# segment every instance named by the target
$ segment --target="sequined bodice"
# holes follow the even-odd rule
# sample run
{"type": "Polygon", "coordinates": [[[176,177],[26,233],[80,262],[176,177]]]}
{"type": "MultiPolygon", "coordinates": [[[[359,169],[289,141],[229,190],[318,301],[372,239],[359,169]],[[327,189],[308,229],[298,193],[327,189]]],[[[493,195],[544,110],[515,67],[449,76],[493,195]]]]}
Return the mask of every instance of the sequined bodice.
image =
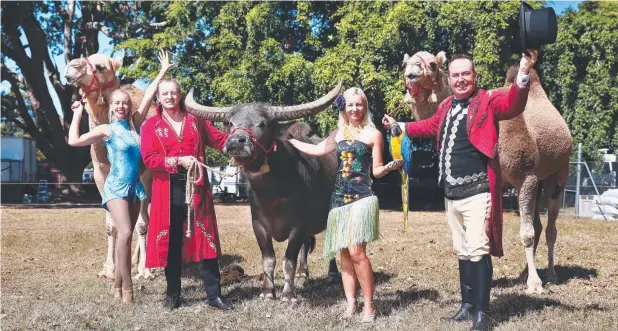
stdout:
{"type": "Polygon", "coordinates": [[[107,180],[127,182],[133,183],[139,180],[139,171],[141,158],[139,145],[137,141],[138,138],[131,132],[128,122],[124,120],[116,120],[110,124],[110,132],[108,140],[105,140],[104,143],[107,149],[107,156],[110,163],[110,171],[107,180]]]}
{"type": "Polygon", "coordinates": [[[372,166],[372,150],[370,146],[358,140],[343,140],[338,142],[336,151],[339,162],[338,172],[335,187],[331,201],[331,208],[339,207],[366,197],[373,195],[371,188],[372,184],[371,174],[372,166]]]}

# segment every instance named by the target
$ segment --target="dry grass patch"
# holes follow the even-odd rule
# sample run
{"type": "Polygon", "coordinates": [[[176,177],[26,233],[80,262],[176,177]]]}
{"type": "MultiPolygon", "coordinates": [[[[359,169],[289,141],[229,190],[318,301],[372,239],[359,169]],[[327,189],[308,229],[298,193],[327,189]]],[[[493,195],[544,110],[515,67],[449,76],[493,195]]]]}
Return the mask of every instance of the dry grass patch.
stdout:
{"type": "MultiPolygon", "coordinates": [[[[234,262],[242,265],[247,276],[240,282],[224,285],[223,291],[236,306],[235,312],[223,313],[202,305],[204,297],[198,272],[189,267],[183,280],[184,305],[176,311],[170,312],[162,307],[165,279],[159,270],[156,280],[135,282],[136,304],[131,308],[111,301],[111,283],[95,277],[104,262],[106,247],[103,210],[99,209],[24,209],[2,208],[2,227],[1,324],[3,330],[333,330],[355,329],[400,330],[468,330],[469,323],[442,323],[439,318],[453,313],[459,305],[457,261],[451,250],[451,238],[443,212],[412,212],[409,231],[402,232],[402,213],[383,210],[381,214],[381,240],[369,246],[368,250],[376,275],[377,290],[375,299],[378,317],[373,326],[362,325],[358,318],[347,321],[338,319],[345,303],[341,285],[326,285],[327,262],[321,255],[322,236],[318,236],[318,248],[310,257],[310,278],[299,291],[303,301],[291,306],[278,301],[264,302],[258,298],[260,290],[261,256],[251,229],[249,206],[218,205],[216,209],[220,227],[224,256],[222,266],[234,262]]],[[[491,317],[497,321],[496,330],[618,330],[618,222],[576,220],[564,215],[558,221],[558,239],[556,250],[558,284],[548,285],[543,295],[525,295],[525,284],[516,280],[524,265],[524,255],[519,238],[519,217],[506,212],[504,240],[505,257],[494,261],[494,286],[491,303],[491,317]]],[[[537,265],[543,279],[547,261],[544,235],[537,254],[537,265]]],[[[285,244],[277,242],[277,281],[279,292],[282,287],[282,261],[285,244]]]]}

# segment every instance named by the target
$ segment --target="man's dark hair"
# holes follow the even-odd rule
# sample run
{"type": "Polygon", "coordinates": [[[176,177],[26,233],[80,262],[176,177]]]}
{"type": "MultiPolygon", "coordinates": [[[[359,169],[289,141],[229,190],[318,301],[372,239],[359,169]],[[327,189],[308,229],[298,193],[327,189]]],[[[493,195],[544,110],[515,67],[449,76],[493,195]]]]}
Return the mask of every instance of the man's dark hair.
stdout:
{"type": "Polygon", "coordinates": [[[473,59],[469,56],[464,54],[460,54],[452,56],[448,64],[447,68],[450,68],[451,63],[456,60],[461,59],[465,59],[469,60],[472,64],[473,73],[474,71],[476,74],[476,71],[473,59]]]}

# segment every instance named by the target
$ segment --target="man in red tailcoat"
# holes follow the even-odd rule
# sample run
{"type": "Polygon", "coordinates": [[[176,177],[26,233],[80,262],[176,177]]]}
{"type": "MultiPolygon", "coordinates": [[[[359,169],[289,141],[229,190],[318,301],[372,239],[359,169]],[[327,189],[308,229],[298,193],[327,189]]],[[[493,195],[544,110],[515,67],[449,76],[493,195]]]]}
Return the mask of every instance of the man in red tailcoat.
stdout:
{"type": "MultiPolygon", "coordinates": [[[[448,319],[458,321],[473,319],[472,330],[484,330],[488,328],[488,309],[493,269],[490,255],[499,257],[503,255],[502,244],[502,193],[498,144],[498,121],[514,118],[522,113],[526,105],[529,89],[529,72],[536,62],[537,51],[528,50],[530,55],[522,54],[518,75],[508,94],[500,91],[488,91],[477,88],[476,72],[471,58],[463,55],[453,57],[449,64],[448,79],[453,95],[440,104],[435,115],[428,119],[405,124],[405,132],[412,138],[436,138],[439,155],[439,181],[445,192],[445,205],[448,223],[452,232],[453,245],[459,260],[460,287],[462,299],[461,309],[448,319]]],[[[396,121],[386,114],[383,123],[387,131],[396,121]]]]}
{"type": "Polygon", "coordinates": [[[202,261],[204,288],[207,294],[209,305],[222,310],[227,310],[233,308],[221,296],[218,258],[221,254],[218,231],[211,190],[206,174],[196,183],[191,202],[193,208],[189,212],[185,194],[188,167],[195,161],[204,162],[205,148],[207,146],[221,150],[227,137],[215,128],[210,121],[200,120],[187,113],[181,100],[180,85],[174,80],[162,80],[158,87],[157,96],[160,103],[157,107],[157,114],[146,121],[141,127],[141,152],[145,166],[153,171],[152,198],[146,250],[146,268],[165,267],[167,286],[165,305],[171,309],[179,307],[181,303],[181,269],[182,263],[202,261]]]}

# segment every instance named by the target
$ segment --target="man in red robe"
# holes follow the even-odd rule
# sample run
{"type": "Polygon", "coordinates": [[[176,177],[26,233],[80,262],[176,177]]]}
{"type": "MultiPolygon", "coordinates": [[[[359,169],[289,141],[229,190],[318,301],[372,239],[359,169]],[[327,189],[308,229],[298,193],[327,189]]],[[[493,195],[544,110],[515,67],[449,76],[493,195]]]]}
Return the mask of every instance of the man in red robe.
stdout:
{"type": "Polygon", "coordinates": [[[222,310],[228,310],[232,308],[221,296],[218,258],[221,254],[218,231],[211,190],[206,174],[196,183],[192,198],[192,210],[188,210],[185,194],[188,167],[196,160],[204,163],[205,147],[207,146],[221,150],[227,137],[213,126],[211,122],[198,119],[187,113],[182,103],[179,83],[174,80],[162,80],[158,87],[157,96],[160,103],[157,107],[157,114],[146,121],[141,127],[141,152],[145,166],[153,171],[152,198],[146,250],[146,268],[165,267],[167,286],[165,305],[171,309],[179,307],[181,303],[181,269],[182,263],[202,261],[204,288],[208,298],[208,304],[222,310]]]}
{"type": "MultiPolygon", "coordinates": [[[[445,205],[448,222],[452,232],[454,248],[458,256],[462,302],[460,310],[448,319],[458,321],[473,319],[472,330],[484,330],[489,328],[487,315],[493,270],[491,256],[503,257],[502,240],[502,193],[498,147],[498,121],[515,118],[525,110],[529,88],[529,72],[536,61],[537,51],[528,51],[530,55],[522,54],[518,75],[508,94],[498,91],[488,91],[477,88],[476,73],[472,59],[467,56],[454,56],[449,63],[449,82],[453,95],[440,104],[435,115],[428,119],[405,124],[405,132],[412,138],[436,138],[439,155],[439,181],[445,192],[445,205]]],[[[387,131],[396,121],[386,114],[383,123],[387,131]]]]}

